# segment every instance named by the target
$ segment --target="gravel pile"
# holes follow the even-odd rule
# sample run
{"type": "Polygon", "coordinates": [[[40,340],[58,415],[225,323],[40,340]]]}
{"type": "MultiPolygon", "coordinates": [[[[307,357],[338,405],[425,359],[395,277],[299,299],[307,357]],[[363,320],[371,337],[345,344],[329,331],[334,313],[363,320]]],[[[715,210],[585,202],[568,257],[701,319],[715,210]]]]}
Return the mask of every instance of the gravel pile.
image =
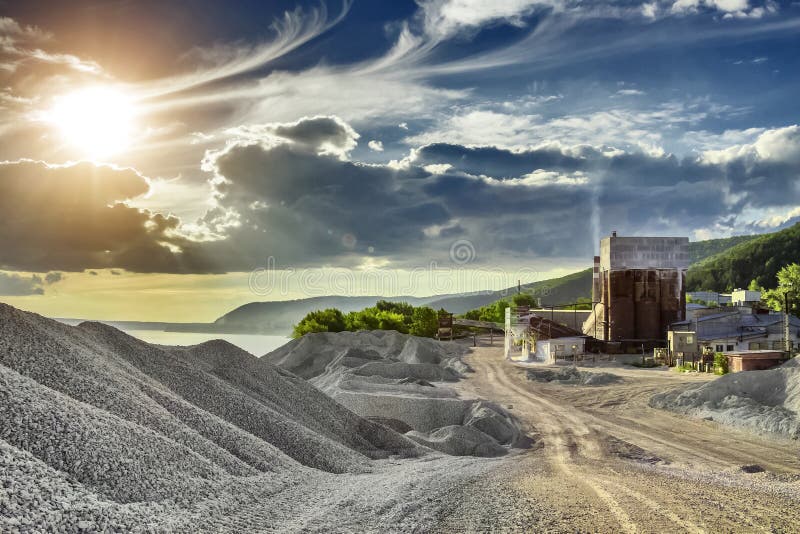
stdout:
{"type": "Polygon", "coordinates": [[[493,457],[505,455],[507,451],[490,436],[470,426],[453,425],[440,428],[430,433],[423,433],[416,431],[410,431],[406,435],[418,442],[431,448],[456,456],[470,456],[493,457]]]}
{"type": "MultiPolygon", "coordinates": [[[[497,460],[432,454],[426,443],[454,454],[498,455],[519,433],[508,415],[479,403],[462,401],[452,390],[422,379],[340,374],[362,388],[448,402],[458,405],[459,424],[442,430],[420,431],[392,417],[362,418],[292,373],[268,364],[225,342],[215,341],[191,347],[152,346],[97,322],[71,327],[0,303],[0,532],[240,532],[315,531],[380,532],[388,525],[399,531],[428,531],[436,525],[440,504],[467,480],[482,478],[497,460]]],[[[380,350],[358,347],[346,352],[344,370],[358,368],[365,363],[386,361],[379,351],[401,353],[405,341],[392,336],[374,335],[380,350]]],[[[453,346],[442,352],[439,366],[461,356],[453,346]]]]}
{"type": "Polygon", "coordinates": [[[0,514],[15,520],[0,526],[0,531],[25,528],[58,513],[69,531],[80,530],[79,521],[88,521],[69,502],[84,502],[93,523],[84,527],[101,529],[107,511],[116,522],[153,512],[145,505],[128,510],[119,506],[135,503],[169,502],[180,507],[195,506],[226,493],[232,481],[259,478],[263,487],[278,486],[307,477],[310,468],[335,473],[364,473],[372,470],[369,459],[420,456],[426,449],[384,425],[361,418],[298,377],[261,361],[228,343],[219,341],[183,348],[152,346],[101,323],[84,323],[74,328],[0,303],[0,452],[5,466],[0,491],[0,514]],[[29,482],[39,477],[47,483],[34,489],[29,482]],[[20,512],[20,508],[42,508],[34,514],[20,512]]]}
{"type": "Polygon", "coordinates": [[[564,385],[576,385],[597,386],[613,384],[622,380],[620,376],[610,373],[581,371],[573,366],[560,368],[556,370],[547,368],[527,370],[527,379],[542,382],[551,382],[564,385]]]}
{"type": "Polygon", "coordinates": [[[761,371],[751,371],[729,374],[704,384],[658,394],[651,398],[650,405],[654,407],[713,420],[724,424],[741,427],[760,433],[776,434],[795,439],[800,438],[800,367],[796,358],[778,368],[761,371]]]}
{"type": "MultiPolygon", "coordinates": [[[[374,361],[403,362],[409,364],[435,364],[444,367],[455,366],[469,350],[462,345],[401,334],[395,331],[379,331],[370,331],[310,334],[293,340],[265,356],[262,360],[267,361],[306,379],[314,378],[324,373],[333,360],[351,356],[374,361]]],[[[464,363],[464,372],[470,372],[469,368],[464,363]]]]}
{"type": "Polygon", "coordinates": [[[261,360],[267,364],[274,364],[305,378],[338,402],[359,415],[374,421],[385,421],[392,429],[411,428],[405,435],[421,444],[447,454],[462,455],[495,456],[505,453],[509,447],[527,446],[527,441],[512,415],[498,405],[474,399],[463,399],[445,383],[454,382],[472,370],[461,359],[470,349],[458,344],[411,336],[391,331],[308,334],[266,355],[261,360]]]}

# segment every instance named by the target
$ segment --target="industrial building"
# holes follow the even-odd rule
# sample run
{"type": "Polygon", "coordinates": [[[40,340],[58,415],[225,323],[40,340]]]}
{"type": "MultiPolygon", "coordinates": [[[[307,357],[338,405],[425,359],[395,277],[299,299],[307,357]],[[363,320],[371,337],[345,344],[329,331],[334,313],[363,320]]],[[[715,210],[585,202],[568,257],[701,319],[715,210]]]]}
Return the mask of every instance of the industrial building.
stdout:
{"type": "Polygon", "coordinates": [[[593,312],[583,326],[583,333],[608,341],[631,340],[665,340],[670,323],[685,320],[685,275],[690,263],[687,237],[622,237],[613,232],[611,236],[602,239],[600,243],[600,255],[595,257],[592,290],[594,304],[593,312]]]}
{"type": "Polygon", "coordinates": [[[539,314],[543,310],[532,310],[524,306],[519,307],[508,307],[505,311],[505,357],[510,360],[540,363],[553,363],[557,358],[572,357],[584,354],[586,350],[586,336],[582,336],[581,332],[539,314]]]}
{"type": "MultiPolygon", "coordinates": [[[[709,347],[715,352],[731,353],[752,350],[785,350],[785,316],[782,312],[760,313],[758,308],[747,306],[708,309],[706,315],[696,315],[693,319],[676,322],[670,328],[676,332],[694,332],[698,343],[701,347],[709,347]]],[[[790,314],[789,319],[789,339],[794,349],[800,346],[800,319],[790,314]]]]}

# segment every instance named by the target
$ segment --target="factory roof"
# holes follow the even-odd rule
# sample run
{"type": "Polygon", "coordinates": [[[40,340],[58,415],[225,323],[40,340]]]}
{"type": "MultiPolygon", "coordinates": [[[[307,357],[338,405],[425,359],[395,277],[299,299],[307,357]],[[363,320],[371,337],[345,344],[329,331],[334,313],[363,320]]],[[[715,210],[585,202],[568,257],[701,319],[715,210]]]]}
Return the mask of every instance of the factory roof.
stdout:
{"type": "MultiPolygon", "coordinates": [[[[670,327],[695,325],[698,339],[705,340],[732,338],[748,339],[768,336],[768,327],[782,324],[784,319],[783,313],[767,314],[742,314],[737,311],[726,311],[689,320],[673,323],[670,327]],[[713,321],[721,319],[729,319],[738,315],[739,321],[722,322],[717,325],[713,321]],[[712,328],[710,324],[715,324],[712,328]]],[[[800,318],[790,315],[790,326],[794,328],[800,327],[800,318]]]]}

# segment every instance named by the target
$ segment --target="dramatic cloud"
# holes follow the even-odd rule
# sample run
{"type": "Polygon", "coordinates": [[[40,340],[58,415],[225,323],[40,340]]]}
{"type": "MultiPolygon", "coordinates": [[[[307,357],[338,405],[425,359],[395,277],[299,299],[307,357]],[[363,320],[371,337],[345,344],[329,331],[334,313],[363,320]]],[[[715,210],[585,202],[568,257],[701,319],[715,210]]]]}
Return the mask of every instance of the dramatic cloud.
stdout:
{"type": "Polygon", "coordinates": [[[336,155],[343,159],[356,147],[359,136],[352,127],[337,117],[318,116],[310,118],[304,117],[292,123],[276,123],[241,127],[229,130],[228,133],[237,137],[269,143],[272,137],[287,140],[298,145],[302,148],[315,150],[322,154],[331,154],[336,155]]]}
{"type": "MultiPolygon", "coordinates": [[[[172,234],[180,224],[176,218],[129,207],[124,201],[148,193],[148,181],[135,171],[86,163],[56,166],[28,160],[0,163],[0,209],[4,223],[0,228],[0,268],[34,271],[62,270],[69,271],[116,266],[136,271],[154,271],[177,272],[183,270],[180,256],[176,252],[186,240],[172,234]]],[[[49,280],[55,282],[58,275],[51,274],[49,280]]],[[[199,269],[198,265],[192,265],[191,270],[199,269]]]]}
{"type": "Polygon", "coordinates": [[[442,205],[427,198],[416,183],[426,175],[417,169],[397,170],[388,167],[347,162],[295,144],[284,143],[279,145],[235,144],[209,158],[209,164],[219,178],[214,182],[219,207],[207,215],[205,221],[214,231],[229,236],[225,241],[214,243],[210,247],[235,249],[236,255],[230,260],[250,269],[263,263],[268,255],[285,264],[294,265],[336,260],[340,263],[359,264],[370,249],[381,255],[394,255],[419,246],[426,226],[447,223],[449,215],[442,205]]]}
{"type": "Polygon", "coordinates": [[[718,11],[724,13],[726,17],[743,18],[759,18],[768,13],[776,11],[778,7],[777,3],[769,0],[762,6],[752,6],[748,0],[676,0],[671,7],[671,11],[678,14],[697,13],[700,8],[718,11]]]}
{"type": "MultiPolygon", "coordinates": [[[[445,263],[454,240],[471,241],[479,264],[591,255],[599,234],[616,228],[619,232],[723,235],[749,228],[782,225],[798,216],[800,140],[797,126],[776,127],[773,121],[784,108],[779,102],[759,116],[759,107],[777,95],[790,103],[795,95],[785,83],[768,92],[751,84],[744,71],[793,73],[796,65],[780,47],[746,50],[739,44],[769,38],[790,49],[800,18],[767,16],[778,8],[771,2],[736,0],[579,1],[531,0],[420,0],[402,21],[394,11],[374,31],[358,35],[367,44],[354,52],[351,30],[327,32],[347,17],[351,1],[286,12],[268,5],[264,20],[275,20],[246,35],[226,33],[225,25],[205,29],[195,47],[147,60],[159,64],[152,78],[113,68],[136,62],[124,56],[118,65],[97,65],[73,35],[73,48],[45,30],[0,17],[0,144],[3,160],[31,157],[51,163],[75,160],[41,116],[58,96],[98,83],[123,90],[136,109],[136,130],[130,149],[114,157],[125,168],[86,163],[55,165],[29,160],[0,162],[0,268],[44,275],[6,275],[5,285],[30,294],[59,282],[60,271],[199,273],[244,271],[263,266],[271,255],[283,266],[422,266],[433,260],[445,263]],[[710,71],[727,68],[719,83],[710,71]],[[675,49],[692,61],[676,63],[675,49]],[[749,67],[732,67],[744,57],[749,67]]],[[[152,20],[155,29],[170,29],[168,21],[152,20]]]]}
{"type": "Polygon", "coordinates": [[[555,5],[555,3],[539,0],[497,0],[490,2],[479,0],[427,0],[420,3],[423,14],[425,32],[437,39],[442,39],[462,30],[467,30],[483,26],[489,23],[500,21],[510,24],[523,25],[523,17],[532,13],[536,7],[543,7],[555,5]]]}
{"type": "Polygon", "coordinates": [[[13,19],[6,17],[0,17],[0,69],[9,72],[13,72],[26,63],[37,62],[54,65],[62,65],[82,73],[99,74],[103,71],[100,66],[94,62],[82,59],[70,54],[44,50],[41,46],[48,45],[52,39],[52,35],[35,26],[23,26],[13,19]]]}
{"type": "Polygon", "coordinates": [[[704,101],[692,102],[671,101],[643,109],[631,109],[616,107],[591,113],[579,114],[569,114],[547,119],[539,114],[488,109],[484,106],[477,109],[465,109],[443,118],[430,130],[407,137],[405,141],[409,144],[453,143],[465,145],[493,145],[508,148],[522,148],[554,140],[567,144],[607,144],[620,147],[631,146],[658,152],[664,140],[664,132],[674,128],[691,126],[718,115],[735,111],[725,106],[719,106],[704,101]]]}

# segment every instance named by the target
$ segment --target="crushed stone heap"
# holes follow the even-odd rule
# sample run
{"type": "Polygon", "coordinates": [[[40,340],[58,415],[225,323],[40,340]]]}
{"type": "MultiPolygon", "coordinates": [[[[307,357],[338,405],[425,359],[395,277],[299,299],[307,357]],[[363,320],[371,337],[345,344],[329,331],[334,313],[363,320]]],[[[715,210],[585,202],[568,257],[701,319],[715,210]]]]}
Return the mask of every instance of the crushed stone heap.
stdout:
{"type": "Polygon", "coordinates": [[[505,454],[510,447],[525,447],[530,443],[510,413],[498,404],[478,399],[463,399],[446,383],[458,381],[471,369],[461,358],[470,350],[462,345],[402,334],[395,331],[352,332],[308,334],[287,344],[264,356],[260,361],[265,365],[275,365],[303,377],[345,406],[362,416],[403,432],[406,436],[427,447],[452,455],[497,456],[505,454]]]}
{"type": "Polygon", "coordinates": [[[239,501],[242,495],[278,490],[288,484],[296,484],[318,473],[371,473],[371,459],[419,457],[431,451],[384,425],[360,417],[302,379],[225,342],[215,341],[191,347],[165,347],[150,345],[109,326],[88,321],[74,328],[0,303],[0,531],[43,531],[56,524],[65,531],[97,530],[147,524],[148,518],[158,517],[159,528],[191,528],[198,514],[211,517],[223,506],[220,495],[239,501]],[[163,514],[178,508],[183,514],[163,514]]]}
{"type": "Polygon", "coordinates": [[[728,374],[704,384],[662,393],[653,396],[650,401],[651,406],[703,418],[708,418],[726,425],[736,426],[760,433],[775,434],[796,439],[800,436],[800,367],[796,358],[777,368],[763,371],[751,371],[728,374]]]}

